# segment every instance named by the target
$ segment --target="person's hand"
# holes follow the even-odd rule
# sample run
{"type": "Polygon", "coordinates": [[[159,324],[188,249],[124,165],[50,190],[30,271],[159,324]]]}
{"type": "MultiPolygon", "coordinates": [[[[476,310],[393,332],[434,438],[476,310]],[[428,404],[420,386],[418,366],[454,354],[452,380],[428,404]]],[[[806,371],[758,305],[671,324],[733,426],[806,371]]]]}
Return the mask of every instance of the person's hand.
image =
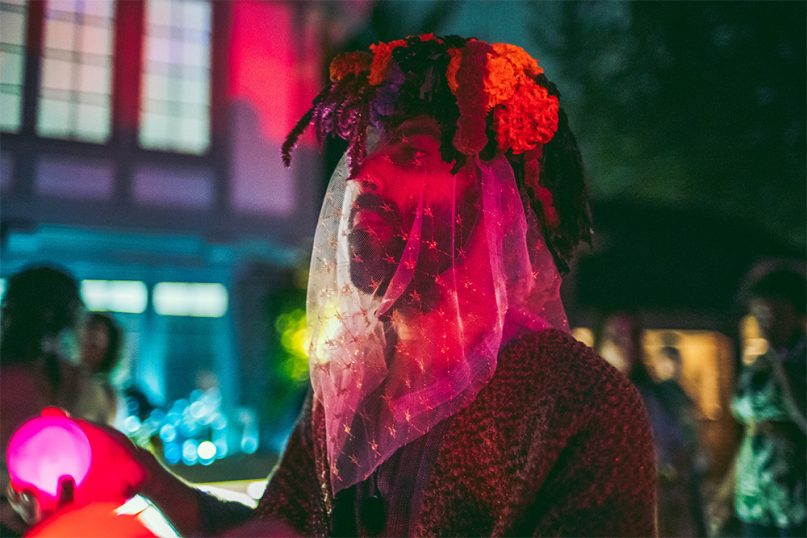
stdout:
{"type": "Polygon", "coordinates": [[[71,476],[66,476],[59,481],[58,488],[57,500],[55,505],[47,506],[42,506],[39,501],[35,492],[29,488],[18,492],[9,483],[6,493],[6,497],[11,507],[28,526],[37,524],[54,510],[74,503],[75,485],[71,476]]]}
{"type": "MultiPolygon", "coordinates": [[[[0,524],[4,527],[17,535],[21,536],[29,529],[30,525],[18,514],[9,498],[11,492],[7,491],[5,499],[0,500],[0,524]]],[[[17,495],[16,491],[13,495],[17,495]]]]}
{"type": "Polygon", "coordinates": [[[33,525],[40,521],[42,517],[41,510],[35,494],[28,490],[20,492],[13,489],[9,484],[6,493],[6,499],[13,510],[28,526],[33,525]]]}

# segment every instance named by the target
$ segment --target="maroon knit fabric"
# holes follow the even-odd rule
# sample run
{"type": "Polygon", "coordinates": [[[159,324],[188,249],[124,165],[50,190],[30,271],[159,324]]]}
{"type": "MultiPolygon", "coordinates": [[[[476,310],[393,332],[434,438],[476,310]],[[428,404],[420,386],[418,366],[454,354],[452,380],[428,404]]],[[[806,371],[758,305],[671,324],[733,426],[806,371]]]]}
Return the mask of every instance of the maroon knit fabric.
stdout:
{"type": "MultiPolygon", "coordinates": [[[[449,418],[429,483],[423,493],[415,533],[426,536],[655,536],[655,465],[649,424],[640,397],[628,380],[594,354],[592,350],[561,331],[548,330],[511,341],[500,353],[496,375],[468,408],[449,418]]],[[[331,505],[324,446],[324,424],[320,410],[308,401],[283,457],[273,473],[257,512],[263,517],[278,517],[308,536],[321,536],[329,533],[331,505]]]]}

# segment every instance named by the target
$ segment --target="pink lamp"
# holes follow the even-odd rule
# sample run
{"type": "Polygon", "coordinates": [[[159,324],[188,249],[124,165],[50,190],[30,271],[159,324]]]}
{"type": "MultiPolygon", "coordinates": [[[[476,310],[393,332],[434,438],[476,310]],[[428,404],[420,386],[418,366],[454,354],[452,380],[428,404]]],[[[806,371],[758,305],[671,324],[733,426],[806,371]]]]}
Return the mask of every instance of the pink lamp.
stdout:
{"type": "Polygon", "coordinates": [[[7,462],[12,487],[17,491],[32,490],[43,507],[56,506],[58,502],[60,481],[69,475],[77,488],[86,477],[90,467],[92,456],[92,450],[88,438],[79,426],[62,411],[54,408],[48,408],[38,417],[30,420],[22,425],[12,436],[7,449],[7,462]]]}

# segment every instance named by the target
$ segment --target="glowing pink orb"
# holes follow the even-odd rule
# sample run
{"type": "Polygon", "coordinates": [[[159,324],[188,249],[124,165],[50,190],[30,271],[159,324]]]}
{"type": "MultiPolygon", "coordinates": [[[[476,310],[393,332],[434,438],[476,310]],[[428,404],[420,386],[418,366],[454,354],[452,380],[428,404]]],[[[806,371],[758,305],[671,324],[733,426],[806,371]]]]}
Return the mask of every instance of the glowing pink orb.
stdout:
{"type": "Polygon", "coordinates": [[[12,484],[17,490],[22,490],[28,484],[55,498],[58,494],[59,478],[68,475],[72,477],[76,486],[80,485],[89,470],[91,459],[91,446],[85,434],[74,421],[64,416],[41,416],[24,423],[14,434],[9,443],[7,453],[7,462],[12,484]]]}

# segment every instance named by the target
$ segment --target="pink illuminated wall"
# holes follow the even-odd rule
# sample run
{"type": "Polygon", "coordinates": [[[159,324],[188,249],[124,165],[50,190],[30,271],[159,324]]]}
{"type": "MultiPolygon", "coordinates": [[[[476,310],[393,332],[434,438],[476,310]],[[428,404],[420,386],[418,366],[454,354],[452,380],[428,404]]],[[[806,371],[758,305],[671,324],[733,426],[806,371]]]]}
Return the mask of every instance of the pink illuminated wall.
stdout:
{"type": "Polygon", "coordinates": [[[229,85],[232,155],[232,199],[235,211],[279,215],[289,214],[295,210],[296,191],[292,171],[282,168],[279,158],[280,146],[286,134],[309,106],[321,83],[319,75],[320,64],[315,25],[309,24],[305,4],[245,1],[232,3],[230,17],[229,85]]]}

